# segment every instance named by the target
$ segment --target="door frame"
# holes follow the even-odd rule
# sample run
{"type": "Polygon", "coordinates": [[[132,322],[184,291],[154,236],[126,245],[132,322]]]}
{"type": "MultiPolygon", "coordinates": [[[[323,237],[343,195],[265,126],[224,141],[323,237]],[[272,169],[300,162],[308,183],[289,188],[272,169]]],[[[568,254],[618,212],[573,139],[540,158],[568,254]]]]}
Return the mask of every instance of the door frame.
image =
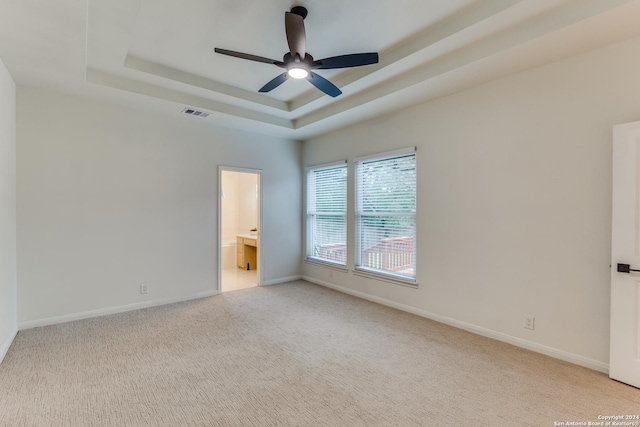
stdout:
{"type": "Polygon", "coordinates": [[[224,171],[247,173],[253,173],[258,175],[258,231],[257,235],[258,255],[258,263],[257,286],[262,286],[263,280],[263,253],[262,249],[263,245],[262,235],[263,221],[262,191],[263,186],[262,179],[262,169],[255,169],[239,167],[218,165],[218,175],[217,224],[217,287],[218,294],[222,293],[221,284],[222,286],[222,175],[224,171]]]}

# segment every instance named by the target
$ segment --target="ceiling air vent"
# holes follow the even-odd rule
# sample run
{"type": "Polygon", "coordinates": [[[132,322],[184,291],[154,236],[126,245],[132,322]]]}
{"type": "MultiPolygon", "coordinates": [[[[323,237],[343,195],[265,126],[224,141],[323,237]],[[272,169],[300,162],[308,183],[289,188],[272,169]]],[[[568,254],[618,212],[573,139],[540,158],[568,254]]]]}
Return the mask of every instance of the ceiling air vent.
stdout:
{"type": "Polygon", "coordinates": [[[201,117],[203,118],[207,117],[211,114],[206,112],[205,112],[193,109],[194,108],[187,107],[182,110],[184,114],[201,117]]]}

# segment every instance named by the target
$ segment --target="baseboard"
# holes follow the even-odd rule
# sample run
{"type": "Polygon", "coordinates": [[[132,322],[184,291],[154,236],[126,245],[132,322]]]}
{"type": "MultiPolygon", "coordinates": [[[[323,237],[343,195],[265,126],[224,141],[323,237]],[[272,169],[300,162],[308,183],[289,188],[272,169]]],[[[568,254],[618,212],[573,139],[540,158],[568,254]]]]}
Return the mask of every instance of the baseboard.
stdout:
{"type": "Polygon", "coordinates": [[[295,275],[297,276],[292,276],[265,281],[262,282],[262,286],[267,286],[272,285],[289,282],[291,281],[300,280],[303,278],[301,275],[295,275]]]}
{"type": "MultiPolygon", "coordinates": [[[[192,296],[168,299],[160,299],[127,305],[65,315],[46,318],[18,323],[18,330],[23,330],[38,327],[97,317],[114,314],[141,309],[162,305],[180,302],[218,295],[218,290],[198,293],[192,296]]],[[[302,276],[297,275],[262,282],[263,287],[302,279],[302,276]]]]}
{"type": "Polygon", "coordinates": [[[480,335],[555,358],[604,373],[608,374],[609,370],[609,365],[605,363],[551,347],[540,344],[471,324],[447,317],[436,314],[420,309],[354,290],[307,276],[303,276],[302,279],[310,282],[354,296],[397,309],[423,317],[480,335]]]}
{"type": "Polygon", "coordinates": [[[0,349],[0,364],[1,364],[5,357],[18,332],[18,328],[15,328],[9,335],[9,337],[0,349]]]}
{"type": "Polygon", "coordinates": [[[186,297],[160,299],[120,306],[71,314],[46,318],[18,323],[18,330],[23,330],[38,327],[97,317],[115,314],[157,306],[203,298],[218,295],[219,291],[212,291],[202,292],[186,297]]]}

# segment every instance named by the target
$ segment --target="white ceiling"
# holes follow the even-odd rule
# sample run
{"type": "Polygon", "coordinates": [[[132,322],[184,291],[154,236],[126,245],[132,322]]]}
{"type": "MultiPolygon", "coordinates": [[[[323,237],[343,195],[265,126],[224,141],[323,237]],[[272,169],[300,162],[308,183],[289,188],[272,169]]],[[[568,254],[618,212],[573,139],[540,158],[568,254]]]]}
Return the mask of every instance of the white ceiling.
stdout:
{"type": "Polygon", "coordinates": [[[45,87],[144,109],[179,115],[186,106],[212,113],[207,119],[185,116],[185,120],[196,120],[289,138],[305,139],[349,124],[450,94],[500,77],[640,35],[640,0],[324,0],[181,0],[2,0],[0,7],[0,56],[19,85],[45,87]],[[283,70],[272,65],[238,59],[213,53],[214,46],[280,60],[287,49],[283,14],[295,5],[303,5],[310,11],[305,21],[308,51],[317,59],[344,54],[379,51],[380,64],[344,70],[317,70],[344,91],[337,99],[324,95],[304,80],[290,80],[266,95],[256,91],[283,70]]]}

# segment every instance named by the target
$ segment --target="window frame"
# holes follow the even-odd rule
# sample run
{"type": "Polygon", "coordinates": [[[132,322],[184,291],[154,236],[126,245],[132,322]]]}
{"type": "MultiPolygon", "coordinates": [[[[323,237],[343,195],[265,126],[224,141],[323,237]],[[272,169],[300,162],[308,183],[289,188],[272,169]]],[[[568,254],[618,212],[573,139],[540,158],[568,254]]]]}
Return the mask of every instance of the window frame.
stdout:
{"type": "Polygon", "coordinates": [[[317,165],[309,166],[305,168],[305,261],[309,262],[322,264],[336,269],[347,270],[348,254],[349,245],[348,244],[348,230],[349,226],[348,207],[348,184],[349,168],[346,160],[343,160],[334,162],[317,165]],[[318,216],[318,212],[310,210],[310,192],[309,178],[311,173],[317,171],[328,170],[330,169],[344,169],[345,173],[345,190],[344,209],[339,216],[343,216],[345,226],[344,233],[344,262],[337,261],[331,259],[314,256],[311,249],[314,244],[311,231],[312,225],[311,216],[318,216]]]}
{"type": "Polygon", "coordinates": [[[411,287],[417,287],[417,231],[418,227],[417,220],[417,209],[418,159],[415,146],[402,149],[396,150],[364,156],[354,159],[353,163],[354,169],[354,191],[353,202],[354,212],[353,216],[354,236],[354,266],[353,273],[360,276],[369,277],[384,281],[411,287]],[[414,199],[416,204],[413,213],[409,214],[405,212],[389,212],[391,216],[413,217],[413,276],[404,275],[378,269],[370,268],[363,265],[363,249],[361,246],[361,230],[362,224],[361,219],[367,216],[365,212],[361,212],[361,196],[359,188],[359,183],[360,175],[359,168],[361,164],[371,162],[409,156],[414,155],[415,181],[415,190],[414,199]]]}

